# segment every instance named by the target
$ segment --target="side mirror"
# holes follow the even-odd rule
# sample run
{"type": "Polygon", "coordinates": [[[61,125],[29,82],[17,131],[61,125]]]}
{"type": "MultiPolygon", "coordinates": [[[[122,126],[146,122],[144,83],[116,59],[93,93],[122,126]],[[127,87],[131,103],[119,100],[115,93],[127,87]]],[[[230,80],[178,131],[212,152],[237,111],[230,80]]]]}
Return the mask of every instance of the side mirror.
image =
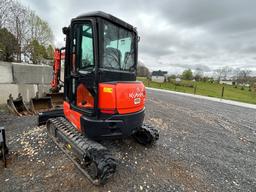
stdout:
{"type": "Polygon", "coordinates": [[[137,36],[137,42],[140,42],[140,36],[137,36]]]}
{"type": "Polygon", "coordinates": [[[62,30],[63,34],[67,35],[68,31],[69,31],[68,28],[69,27],[63,27],[62,30]]]}

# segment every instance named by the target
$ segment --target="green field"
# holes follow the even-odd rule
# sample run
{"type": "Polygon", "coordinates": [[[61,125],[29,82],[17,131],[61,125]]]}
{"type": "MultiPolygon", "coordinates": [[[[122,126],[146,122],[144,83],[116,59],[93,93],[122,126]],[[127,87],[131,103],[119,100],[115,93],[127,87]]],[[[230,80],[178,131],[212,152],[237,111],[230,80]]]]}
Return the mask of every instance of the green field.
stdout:
{"type": "Polygon", "coordinates": [[[150,87],[169,90],[180,92],[188,93],[212,97],[220,98],[237,101],[249,103],[254,104],[256,104],[256,92],[252,90],[250,92],[248,87],[241,88],[243,87],[239,86],[236,87],[232,85],[224,85],[216,83],[204,82],[180,81],[180,85],[175,85],[175,83],[173,82],[169,82],[159,83],[153,82],[147,79],[142,77],[138,77],[137,80],[142,81],[145,85],[146,87],[150,87]],[[223,98],[222,95],[222,90],[224,86],[223,98]]]}

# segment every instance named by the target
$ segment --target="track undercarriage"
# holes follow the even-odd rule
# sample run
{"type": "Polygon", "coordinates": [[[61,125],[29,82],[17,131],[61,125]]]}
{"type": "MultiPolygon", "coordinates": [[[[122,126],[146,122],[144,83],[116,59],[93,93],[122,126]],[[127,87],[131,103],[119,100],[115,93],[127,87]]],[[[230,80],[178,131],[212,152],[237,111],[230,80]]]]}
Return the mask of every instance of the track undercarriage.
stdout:
{"type": "MultiPolygon", "coordinates": [[[[111,154],[109,150],[99,143],[93,140],[88,138],[76,130],[76,128],[67,120],[63,117],[59,117],[57,118],[49,119],[47,122],[47,129],[48,133],[51,138],[56,144],[69,158],[77,167],[93,184],[97,185],[101,184],[105,184],[108,179],[115,173],[117,162],[111,154]]],[[[143,125],[133,136],[140,144],[146,145],[150,145],[154,143],[159,137],[158,131],[152,127],[147,125],[143,125]]]]}
{"type": "Polygon", "coordinates": [[[104,184],[108,179],[115,172],[116,168],[116,161],[105,147],[98,143],[86,137],[77,131],[72,124],[68,122],[65,118],[61,118],[50,119],[47,123],[47,129],[50,136],[53,140],[62,150],[73,162],[92,183],[97,185],[100,184],[104,184]]]}

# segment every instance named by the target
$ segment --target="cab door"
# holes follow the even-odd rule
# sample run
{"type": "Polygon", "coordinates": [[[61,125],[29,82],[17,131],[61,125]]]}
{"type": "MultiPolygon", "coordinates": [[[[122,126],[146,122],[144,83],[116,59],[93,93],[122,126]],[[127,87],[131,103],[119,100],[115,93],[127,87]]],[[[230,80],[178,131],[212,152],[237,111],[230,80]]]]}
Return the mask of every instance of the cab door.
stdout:
{"type": "Polygon", "coordinates": [[[95,34],[96,34],[94,25],[92,21],[88,20],[84,21],[80,21],[74,22],[71,26],[72,32],[73,32],[71,40],[70,53],[71,51],[70,58],[70,68],[68,76],[68,91],[67,98],[70,104],[70,108],[74,110],[83,114],[92,113],[94,109],[95,98],[97,90],[95,74],[96,74],[95,69],[95,34]]]}

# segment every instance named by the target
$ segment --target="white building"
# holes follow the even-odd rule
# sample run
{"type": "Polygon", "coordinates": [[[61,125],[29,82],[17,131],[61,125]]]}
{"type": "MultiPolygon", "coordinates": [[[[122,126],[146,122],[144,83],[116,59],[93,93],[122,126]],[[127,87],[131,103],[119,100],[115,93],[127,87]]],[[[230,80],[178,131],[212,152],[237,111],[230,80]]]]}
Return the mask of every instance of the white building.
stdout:
{"type": "Polygon", "coordinates": [[[160,71],[153,71],[151,76],[151,80],[155,82],[162,83],[166,81],[166,77],[167,71],[163,71],[159,70],[160,71]]]}

